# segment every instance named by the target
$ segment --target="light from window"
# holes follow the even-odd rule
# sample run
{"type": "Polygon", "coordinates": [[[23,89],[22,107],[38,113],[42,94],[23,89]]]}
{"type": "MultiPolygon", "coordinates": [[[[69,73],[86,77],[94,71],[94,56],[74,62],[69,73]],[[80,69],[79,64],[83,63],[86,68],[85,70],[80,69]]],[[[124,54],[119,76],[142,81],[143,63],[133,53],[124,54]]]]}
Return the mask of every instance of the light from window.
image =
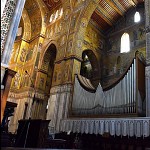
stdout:
{"type": "Polygon", "coordinates": [[[22,27],[19,27],[17,32],[17,36],[21,36],[22,34],[22,27]]]}
{"type": "Polygon", "coordinates": [[[53,16],[51,15],[49,22],[52,22],[53,16]]]}
{"type": "Polygon", "coordinates": [[[129,34],[128,33],[124,33],[121,38],[121,53],[125,53],[130,51],[130,41],[129,34]]]}
{"type": "Polygon", "coordinates": [[[63,13],[63,9],[61,8],[60,10],[60,14],[59,14],[61,17],[63,13]]]}
{"type": "Polygon", "coordinates": [[[50,16],[50,20],[49,21],[50,23],[54,22],[61,17],[63,13],[63,9],[61,8],[55,12],[50,16]]]}
{"type": "Polygon", "coordinates": [[[57,9],[55,16],[55,21],[58,17],[58,11],[57,9]]]}
{"type": "Polygon", "coordinates": [[[140,13],[138,12],[136,12],[134,16],[134,22],[136,22],[136,23],[140,21],[140,13]]]}

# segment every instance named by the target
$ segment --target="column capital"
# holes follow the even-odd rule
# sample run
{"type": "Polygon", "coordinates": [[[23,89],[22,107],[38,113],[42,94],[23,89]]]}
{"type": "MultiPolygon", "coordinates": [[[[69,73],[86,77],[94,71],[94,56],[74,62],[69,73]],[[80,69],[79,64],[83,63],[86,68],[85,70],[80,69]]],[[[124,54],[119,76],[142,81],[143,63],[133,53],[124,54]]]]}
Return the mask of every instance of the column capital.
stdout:
{"type": "Polygon", "coordinates": [[[1,63],[1,69],[5,69],[9,67],[7,66],[9,65],[1,63]]]}
{"type": "Polygon", "coordinates": [[[17,72],[8,68],[6,71],[7,74],[13,78],[17,72]]]}

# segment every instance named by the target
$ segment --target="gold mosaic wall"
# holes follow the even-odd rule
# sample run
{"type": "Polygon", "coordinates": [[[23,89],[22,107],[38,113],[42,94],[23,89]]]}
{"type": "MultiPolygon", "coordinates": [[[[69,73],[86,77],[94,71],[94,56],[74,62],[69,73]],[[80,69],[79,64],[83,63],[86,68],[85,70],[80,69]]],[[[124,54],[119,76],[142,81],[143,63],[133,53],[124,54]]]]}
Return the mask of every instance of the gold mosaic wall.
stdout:
{"type": "MultiPolygon", "coordinates": [[[[15,42],[11,59],[10,63],[10,67],[17,72],[17,74],[12,83],[12,90],[16,88],[19,89],[19,88],[24,89],[27,87],[32,86],[29,76],[25,73],[25,69],[29,73],[35,86],[38,90],[43,92],[46,88],[48,83],[50,83],[49,75],[46,72],[39,70],[47,66],[43,66],[43,60],[45,57],[47,49],[53,44],[55,45],[56,49],[56,57],[54,65],[52,72],[53,72],[52,86],[68,83],[74,83],[74,74],[79,74],[80,72],[83,51],[87,50],[91,50],[94,54],[97,60],[98,64],[98,68],[100,71],[100,79],[103,75],[103,79],[107,82],[104,78],[107,77],[111,77],[114,73],[115,67],[121,67],[121,65],[115,66],[119,58],[120,54],[113,54],[117,52],[115,48],[113,51],[114,46],[109,50],[107,46],[110,39],[111,42],[111,37],[109,39],[98,30],[96,25],[93,24],[90,19],[93,12],[97,6],[98,1],[73,1],[66,0],[58,9],[57,7],[59,13],[62,8],[63,14],[58,17],[54,21],[50,22],[50,18],[53,13],[57,12],[57,9],[53,12],[49,12],[42,0],[33,0],[32,1],[27,0],[23,11],[22,18],[22,22],[23,30],[22,39],[15,42]]],[[[145,55],[145,49],[143,48],[138,49],[145,55]]],[[[122,57],[121,55],[121,61],[126,61],[126,56],[122,57]]],[[[131,57],[135,54],[131,53],[131,57]]]]}

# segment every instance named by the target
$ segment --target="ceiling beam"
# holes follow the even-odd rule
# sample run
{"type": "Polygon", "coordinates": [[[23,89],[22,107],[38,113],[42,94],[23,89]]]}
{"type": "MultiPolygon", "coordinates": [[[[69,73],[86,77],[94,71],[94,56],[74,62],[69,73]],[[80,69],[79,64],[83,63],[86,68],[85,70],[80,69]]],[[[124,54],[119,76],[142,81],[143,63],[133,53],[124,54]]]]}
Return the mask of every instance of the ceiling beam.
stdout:
{"type": "Polygon", "coordinates": [[[118,0],[112,0],[114,4],[115,3],[122,11],[122,12],[126,12],[126,9],[122,6],[118,0]]]}
{"type": "Polygon", "coordinates": [[[100,13],[97,9],[95,11],[97,14],[98,15],[104,20],[111,26],[114,24],[107,18],[107,17],[102,14],[104,13],[100,13]]]}
{"type": "Polygon", "coordinates": [[[123,14],[117,7],[114,3],[115,2],[109,1],[111,0],[106,0],[106,1],[116,12],[122,16],[123,16],[123,14]]]}

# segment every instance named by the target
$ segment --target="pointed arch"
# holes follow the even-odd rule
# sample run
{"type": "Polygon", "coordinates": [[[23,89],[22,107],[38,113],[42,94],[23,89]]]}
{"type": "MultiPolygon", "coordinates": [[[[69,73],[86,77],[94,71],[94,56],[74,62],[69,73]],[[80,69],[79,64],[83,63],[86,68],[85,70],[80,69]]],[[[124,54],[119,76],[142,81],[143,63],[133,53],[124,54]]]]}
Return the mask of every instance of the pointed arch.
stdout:
{"type": "Polygon", "coordinates": [[[92,50],[86,49],[88,50],[84,50],[82,54],[82,60],[83,60],[81,64],[80,73],[83,76],[91,80],[91,81],[95,87],[98,85],[100,76],[100,70],[98,60],[96,56],[92,50]]]}

